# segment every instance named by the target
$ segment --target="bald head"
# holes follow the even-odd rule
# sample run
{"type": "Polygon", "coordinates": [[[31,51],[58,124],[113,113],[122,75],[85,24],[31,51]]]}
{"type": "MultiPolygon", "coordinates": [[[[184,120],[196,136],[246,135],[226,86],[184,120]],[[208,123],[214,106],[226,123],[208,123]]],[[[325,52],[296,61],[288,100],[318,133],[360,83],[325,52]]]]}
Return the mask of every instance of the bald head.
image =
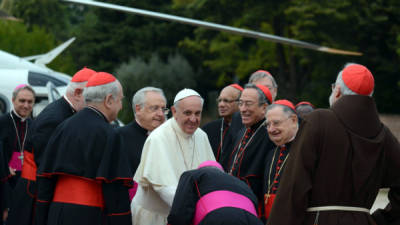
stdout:
{"type": "Polygon", "coordinates": [[[239,110],[237,102],[241,92],[237,89],[231,86],[226,86],[228,87],[223,88],[217,100],[219,116],[223,117],[226,121],[230,122],[232,117],[232,114],[238,111],[239,110]]]}

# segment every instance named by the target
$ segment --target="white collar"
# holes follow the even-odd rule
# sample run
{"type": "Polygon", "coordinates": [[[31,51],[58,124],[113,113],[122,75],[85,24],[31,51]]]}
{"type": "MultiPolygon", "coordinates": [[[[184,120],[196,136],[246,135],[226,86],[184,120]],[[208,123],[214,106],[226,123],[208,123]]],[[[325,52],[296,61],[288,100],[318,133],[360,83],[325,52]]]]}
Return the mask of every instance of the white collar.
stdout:
{"type": "Polygon", "coordinates": [[[296,135],[295,133],[293,136],[287,143],[291,142],[295,139],[296,135]]]}
{"type": "Polygon", "coordinates": [[[65,94],[63,97],[75,111],[76,111],[73,104],[71,102],[65,94]]]}
{"type": "Polygon", "coordinates": [[[147,135],[151,135],[149,134],[153,131],[148,130],[142,126],[140,122],[135,118],[136,123],[142,128],[146,130],[147,131],[147,135]]]}
{"type": "Polygon", "coordinates": [[[28,117],[25,118],[21,116],[16,112],[14,106],[12,110],[13,112],[21,121],[22,122],[24,122],[28,117]]]}

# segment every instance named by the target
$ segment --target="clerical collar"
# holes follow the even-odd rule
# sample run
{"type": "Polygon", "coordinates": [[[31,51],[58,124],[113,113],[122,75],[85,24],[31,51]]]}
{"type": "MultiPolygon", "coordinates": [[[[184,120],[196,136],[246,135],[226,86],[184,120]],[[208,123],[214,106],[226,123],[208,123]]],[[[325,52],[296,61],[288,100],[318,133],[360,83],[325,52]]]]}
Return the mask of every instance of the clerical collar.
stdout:
{"type": "Polygon", "coordinates": [[[73,113],[77,112],[76,111],[73,104],[71,102],[65,94],[63,97],[65,99],[72,109],[73,113]]]}
{"type": "Polygon", "coordinates": [[[290,149],[291,144],[293,143],[293,139],[284,144],[278,147],[283,147],[284,146],[288,149],[290,149]]]}
{"type": "Polygon", "coordinates": [[[226,118],[222,117],[223,123],[226,125],[230,126],[232,120],[232,116],[231,119],[228,121],[226,118]]]}
{"type": "Polygon", "coordinates": [[[191,134],[188,134],[186,133],[182,130],[177,122],[173,116],[170,120],[173,120],[171,121],[172,125],[172,128],[181,136],[185,138],[189,138],[193,136],[192,135],[195,133],[191,134]]]}
{"type": "Polygon", "coordinates": [[[295,133],[292,138],[287,142],[290,143],[295,139],[296,135],[296,133],[295,133]]]}
{"type": "Polygon", "coordinates": [[[21,122],[25,122],[25,120],[29,117],[25,117],[25,118],[21,116],[16,112],[14,108],[13,108],[11,112],[12,114],[16,116],[16,117],[20,119],[21,122]]]}
{"type": "Polygon", "coordinates": [[[258,129],[258,128],[261,124],[265,122],[265,118],[263,118],[263,119],[254,124],[249,128],[254,131],[254,130],[258,129]]]}

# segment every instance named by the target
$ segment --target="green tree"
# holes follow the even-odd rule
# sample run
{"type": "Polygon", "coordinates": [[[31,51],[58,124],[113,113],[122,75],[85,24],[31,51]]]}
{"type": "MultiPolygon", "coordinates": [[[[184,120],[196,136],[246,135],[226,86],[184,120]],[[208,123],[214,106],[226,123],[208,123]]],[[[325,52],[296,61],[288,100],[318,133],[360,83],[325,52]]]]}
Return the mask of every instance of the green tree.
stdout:
{"type": "Polygon", "coordinates": [[[246,82],[250,74],[257,69],[265,69],[270,71],[278,81],[279,89],[278,98],[287,98],[294,101],[309,100],[321,107],[326,107],[328,103],[327,99],[330,93],[329,84],[334,81],[338,72],[346,62],[356,62],[364,64],[375,74],[377,84],[376,97],[380,111],[393,112],[399,111],[395,104],[388,104],[390,99],[400,102],[400,96],[393,94],[399,90],[397,84],[399,78],[395,74],[398,70],[398,51],[399,41],[397,40],[399,25],[399,3],[392,1],[376,1],[372,4],[364,0],[356,0],[316,2],[307,0],[293,1],[244,1],[206,0],[195,0],[191,2],[181,1],[175,1],[175,7],[179,7],[190,12],[191,16],[198,16],[208,21],[261,31],[331,47],[364,52],[364,57],[357,57],[327,54],[299,48],[236,36],[219,32],[210,31],[202,28],[195,29],[194,36],[185,38],[180,44],[186,53],[196,55],[206,71],[211,71],[214,75],[217,86],[221,87],[233,81],[238,77],[242,83],[246,82]]]}
{"type": "MultiPolygon", "coordinates": [[[[290,8],[285,11],[288,17],[292,18],[291,32],[298,34],[298,38],[328,45],[335,47],[339,47],[363,52],[363,57],[350,57],[323,55],[317,58],[309,54],[301,58],[307,58],[313,60],[305,63],[312,66],[310,72],[311,78],[305,87],[313,87],[304,92],[310,96],[322,96],[322,92],[330,92],[319,87],[329,87],[329,81],[333,82],[336,77],[337,73],[345,62],[356,62],[366,65],[372,72],[375,76],[375,81],[376,85],[374,97],[376,99],[379,110],[383,112],[400,112],[397,106],[388,102],[400,102],[400,97],[396,94],[400,89],[396,84],[399,80],[398,76],[399,54],[395,51],[399,44],[396,39],[399,32],[400,4],[396,1],[376,1],[372,3],[363,0],[343,1],[330,1],[318,4],[314,2],[303,0],[305,1],[298,1],[290,8]]],[[[305,64],[300,64],[303,68],[305,64]]]]}
{"type": "MultiPolygon", "coordinates": [[[[56,42],[55,38],[52,34],[47,32],[43,29],[37,26],[33,26],[31,30],[28,30],[26,26],[23,23],[10,21],[0,21],[0,49],[2,50],[21,57],[42,54],[47,52],[56,47],[59,43],[56,42]]],[[[75,66],[71,55],[63,53],[47,66],[51,68],[58,71],[66,73],[71,74],[75,72],[75,66]]]]}
{"type": "MultiPolygon", "coordinates": [[[[91,66],[97,70],[108,71],[114,71],[122,62],[126,62],[130,57],[141,57],[147,61],[155,51],[165,61],[170,54],[176,52],[177,43],[184,37],[187,32],[188,27],[160,20],[120,12],[106,9],[90,7],[86,14],[83,23],[79,24],[79,28],[74,30],[74,34],[77,38],[77,47],[71,48],[80,66],[91,66]]],[[[125,0],[112,0],[107,2],[116,4],[161,12],[168,12],[171,10],[169,1],[153,1],[139,0],[135,1],[125,0]]]]}
{"type": "Polygon", "coordinates": [[[120,114],[120,117],[125,123],[131,121],[133,117],[131,101],[135,92],[144,87],[149,86],[157,87],[163,89],[164,92],[169,103],[171,104],[177,92],[184,88],[196,88],[196,73],[185,58],[178,54],[170,55],[165,62],[156,54],[153,54],[149,60],[147,61],[139,57],[130,59],[129,62],[123,64],[116,69],[115,74],[118,78],[123,86],[125,98],[123,103],[124,107],[120,114]]]}
{"type": "Polygon", "coordinates": [[[69,17],[68,10],[65,5],[61,1],[55,0],[13,0],[12,12],[15,17],[21,18],[28,27],[29,30],[33,29],[34,26],[39,26],[49,32],[53,34],[59,40],[64,40],[69,38],[69,17]]]}

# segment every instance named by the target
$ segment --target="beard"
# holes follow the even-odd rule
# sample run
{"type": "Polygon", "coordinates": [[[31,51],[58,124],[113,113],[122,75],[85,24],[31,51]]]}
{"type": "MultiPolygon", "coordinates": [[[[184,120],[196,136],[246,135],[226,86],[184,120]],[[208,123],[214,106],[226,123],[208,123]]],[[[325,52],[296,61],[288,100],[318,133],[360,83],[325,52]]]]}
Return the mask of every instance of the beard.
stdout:
{"type": "Polygon", "coordinates": [[[331,108],[334,103],[334,94],[332,90],[330,97],[329,95],[329,104],[331,108]]]}

